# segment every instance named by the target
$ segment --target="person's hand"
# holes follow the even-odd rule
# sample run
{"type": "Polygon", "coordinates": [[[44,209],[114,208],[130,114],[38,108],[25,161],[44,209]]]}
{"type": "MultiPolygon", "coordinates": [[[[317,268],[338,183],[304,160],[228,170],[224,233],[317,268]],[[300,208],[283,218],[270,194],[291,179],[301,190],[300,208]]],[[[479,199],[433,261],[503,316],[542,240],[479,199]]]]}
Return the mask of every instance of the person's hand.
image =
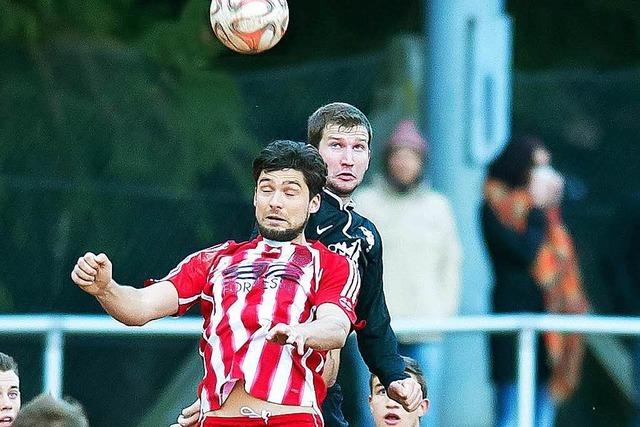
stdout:
{"type": "Polygon", "coordinates": [[[423,393],[420,384],[412,377],[401,380],[392,381],[387,390],[387,395],[392,399],[402,405],[405,410],[409,412],[415,411],[420,405],[423,399],[423,393]]]}
{"type": "Polygon", "coordinates": [[[104,253],[96,255],[88,251],[84,256],[80,257],[73,269],[71,275],[72,280],[82,289],[86,292],[94,296],[102,293],[112,280],[112,263],[104,253]]]}
{"type": "Polygon", "coordinates": [[[197,399],[194,403],[187,407],[183,409],[177,419],[177,423],[172,424],[170,427],[196,427],[199,418],[200,406],[200,399],[197,399]]]}
{"type": "Polygon", "coordinates": [[[279,323],[270,329],[266,336],[267,340],[281,345],[290,344],[295,346],[299,355],[304,355],[305,350],[304,348],[306,340],[306,336],[301,331],[300,327],[279,323]]]}
{"type": "Polygon", "coordinates": [[[556,171],[548,166],[535,167],[532,171],[529,186],[529,191],[531,195],[534,206],[544,209],[558,206],[561,202],[564,190],[564,178],[556,171]]]}

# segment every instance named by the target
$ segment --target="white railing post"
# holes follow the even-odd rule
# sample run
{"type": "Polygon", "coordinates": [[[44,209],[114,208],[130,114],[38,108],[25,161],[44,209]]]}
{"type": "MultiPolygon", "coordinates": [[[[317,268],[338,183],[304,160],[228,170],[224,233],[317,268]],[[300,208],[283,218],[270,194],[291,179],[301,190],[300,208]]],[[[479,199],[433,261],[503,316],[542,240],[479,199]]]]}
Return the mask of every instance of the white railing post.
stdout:
{"type": "Polygon", "coordinates": [[[43,379],[43,391],[51,394],[57,398],[62,397],[63,385],[64,349],[64,337],[63,332],[59,329],[48,331],[46,337],[43,362],[44,366],[43,379]]]}
{"type": "Polygon", "coordinates": [[[536,355],[537,347],[536,332],[532,329],[524,328],[518,332],[518,382],[517,386],[518,404],[518,427],[533,427],[535,416],[536,380],[536,355]]]}

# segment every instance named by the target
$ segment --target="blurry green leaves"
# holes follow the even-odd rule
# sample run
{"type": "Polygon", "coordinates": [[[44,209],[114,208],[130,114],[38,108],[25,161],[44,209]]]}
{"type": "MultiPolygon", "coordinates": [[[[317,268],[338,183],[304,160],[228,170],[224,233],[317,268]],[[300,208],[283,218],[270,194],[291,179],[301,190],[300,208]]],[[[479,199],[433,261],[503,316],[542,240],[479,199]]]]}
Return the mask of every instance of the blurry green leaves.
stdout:
{"type": "Polygon", "coordinates": [[[251,158],[260,148],[246,129],[244,107],[233,78],[213,67],[222,46],[214,40],[208,25],[208,1],[188,0],[178,17],[167,17],[162,7],[131,0],[32,0],[16,1],[0,0],[0,169],[0,237],[4,269],[0,269],[0,282],[9,286],[11,295],[0,299],[13,301],[17,310],[73,309],[80,292],[67,286],[69,262],[87,250],[106,250],[113,256],[126,282],[161,274],[194,249],[226,239],[242,225],[241,219],[252,216],[247,208],[252,191],[251,158]],[[28,297],[37,291],[38,299],[30,302],[28,297]],[[237,215],[228,214],[242,206],[237,215]],[[143,253],[146,262],[137,262],[143,253]]]}
{"type": "Polygon", "coordinates": [[[9,0],[0,0],[0,42],[33,42],[41,35],[41,27],[38,22],[37,16],[32,11],[25,7],[9,0]]]}
{"type": "MultiPolygon", "coordinates": [[[[199,177],[219,165],[223,166],[239,152],[254,154],[258,148],[243,127],[243,107],[235,84],[229,76],[212,68],[213,62],[222,47],[215,41],[208,24],[208,0],[187,1],[178,19],[158,21],[141,30],[138,37],[130,41],[117,38],[129,19],[137,23],[146,9],[132,0],[109,1],[95,0],[34,0],[17,3],[0,0],[0,36],[2,41],[34,41],[46,31],[46,37],[23,51],[11,43],[3,56],[5,83],[0,86],[0,110],[4,124],[0,126],[0,138],[18,151],[4,144],[2,163],[16,174],[44,173],[42,169],[35,171],[33,158],[45,153],[46,175],[85,180],[113,180],[117,183],[164,185],[178,191],[192,190],[199,177]],[[5,161],[14,159],[10,167],[5,161]]],[[[247,179],[241,179],[242,187],[246,189],[247,179]]]]}
{"type": "Polygon", "coordinates": [[[161,21],[154,24],[143,34],[141,45],[148,55],[163,65],[173,67],[187,73],[195,69],[205,69],[210,62],[221,50],[222,46],[213,35],[209,22],[209,2],[205,0],[190,0],[186,4],[179,20],[174,22],[161,21]]]}

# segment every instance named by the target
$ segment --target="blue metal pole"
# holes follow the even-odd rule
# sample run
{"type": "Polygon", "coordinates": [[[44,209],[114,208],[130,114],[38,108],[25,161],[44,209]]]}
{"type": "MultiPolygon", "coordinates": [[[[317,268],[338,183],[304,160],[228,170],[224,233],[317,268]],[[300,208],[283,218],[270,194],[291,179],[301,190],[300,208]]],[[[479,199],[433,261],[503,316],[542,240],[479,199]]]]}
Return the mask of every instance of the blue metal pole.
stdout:
{"type": "MultiPolygon", "coordinates": [[[[489,312],[491,275],[479,227],[479,208],[481,203],[484,174],[486,165],[507,140],[510,126],[510,103],[511,22],[504,13],[504,0],[432,0],[425,3],[426,17],[425,106],[425,128],[432,147],[429,167],[431,180],[435,189],[445,194],[451,201],[462,241],[464,261],[462,274],[463,284],[461,307],[463,315],[489,312]]],[[[452,370],[447,373],[447,383],[456,385],[456,390],[447,394],[446,408],[458,408],[445,414],[449,425],[465,424],[465,420],[474,419],[477,425],[490,425],[492,394],[489,384],[486,336],[476,335],[456,338],[449,346],[450,366],[465,366],[464,372],[452,370]]]]}
{"type": "Polygon", "coordinates": [[[64,348],[64,337],[61,329],[56,329],[48,332],[46,336],[45,347],[43,362],[44,366],[43,375],[43,392],[47,392],[57,398],[62,397],[63,387],[64,348]]]}
{"type": "Polygon", "coordinates": [[[518,409],[518,426],[525,427],[533,427],[534,423],[535,409],[536,383],[536,332],[531,329],[522,329],[518,335],[518,409]]]}

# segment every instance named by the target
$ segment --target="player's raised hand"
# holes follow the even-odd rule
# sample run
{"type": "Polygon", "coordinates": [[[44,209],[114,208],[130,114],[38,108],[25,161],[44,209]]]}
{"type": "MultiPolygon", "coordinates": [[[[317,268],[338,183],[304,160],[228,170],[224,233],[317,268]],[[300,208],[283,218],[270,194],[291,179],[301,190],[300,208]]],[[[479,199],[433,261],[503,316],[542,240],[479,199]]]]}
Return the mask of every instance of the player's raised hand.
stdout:
{"type": "Polygon", "coordinates": [[[97,295],[103,292],[106,287],[112,280],[112,263],[104,253],[96,255],[90,252],[88,252],[78,259],[76,264],[73,269],[71,275],[72,280],[82,289],[86,292],[92,295],[97,295]]]}
{"type": "Polygon", "coordinates": [[[267,340],[281,345],[290,344],[295,346],[299,355],[304,355],[306,338],[305,336],[299,328],[291,325],[287,325],[282,323],[278,323],[267,333],[266,338],[267,340]]]}
{"type": "Polygon", "coordinates": [[[410,377],[402,380],[393,381],[388,387],[387,394],[390,398],[401,404],[406,411],[411,412],[417,409],[422,401],[423,397],[421,386],[415,379],[410,377]]]}

